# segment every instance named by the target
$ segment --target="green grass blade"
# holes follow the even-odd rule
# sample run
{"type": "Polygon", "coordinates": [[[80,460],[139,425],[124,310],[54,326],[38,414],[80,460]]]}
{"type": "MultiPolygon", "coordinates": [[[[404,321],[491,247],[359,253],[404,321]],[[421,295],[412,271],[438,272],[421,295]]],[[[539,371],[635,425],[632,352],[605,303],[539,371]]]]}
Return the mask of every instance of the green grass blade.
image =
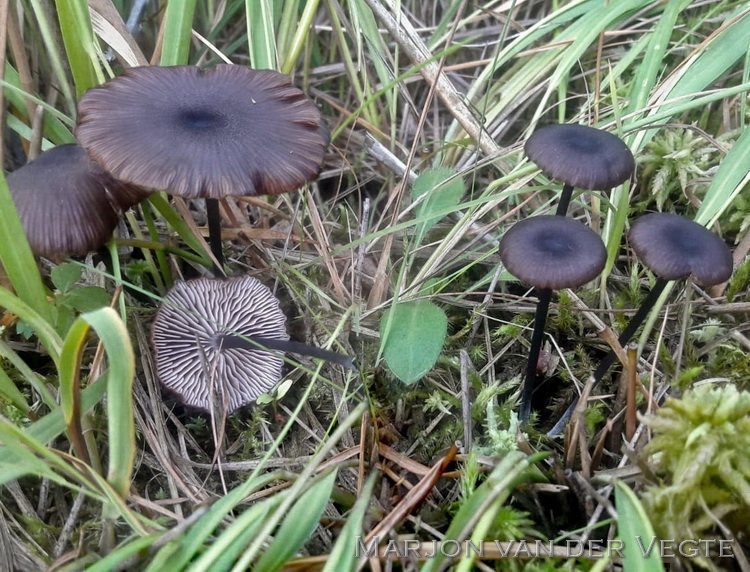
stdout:
{"type": "Polygon", "coordinates": [[[373,472],[366,482],[353,508],[347,517],[345,524],[327,560],[323,572],[338,572],[344,570],[356,570],[357,556],[357,536],[362,535],[364,520],[378,474],[377,472],[373,472]]]}
{"type": "Polygon", "coordinates": [[[77,93],[79,97],[87,90],[103,82],[104,76],[99,65],[99,59],[97,55],[99,48],[96,42],[86,0],[56,0],[57,13],[67,56],[67,61],[72,73],[77,93]]]}
{"type": "Polygon", "coordinates": [[[18,389],[12,379],[8,375],[4,369],[0,369],[0,395],[21,410],[22,412],[27,413],[30,409],[30,408],[23,394],[18,389]]]}
{"type": "Polygon", "coordinates": [[[712,225],[730,205],[735,196],[746,187],[750,181],[749,167],[750,163],[750,130],[745,130],[740,136],[722,162],[711,183],[702,204],[695,217],[696,222],[705,225],[712,225]]]}
{"type": "MultiPolygon", "coordinates": [[[[47,297],[35,259],[30,248],[11,195],[6,183],[4,175],[0,172],[0,259],[12,284],[20,299],[35,312],[39,319],[35,326],[41,326],[40,320],[54,326],[56,317],[54,307],[47,301],[47,297]]],[[[48,348],[52,352],[56,348],[48,348]]],[[[0,306],[4,305],[0,299],[0,306]]]]}
{"type": "MultiPolygon", "coordinates": [[[[29,438],[42,443],[48,443],[63,433],[66,427],[62,409],[58,408],[22,430],[29,438]]],[[[105,393],[107,372],[95,383],[83,390],[81,398],[81,411],[87,411],[102,399],[105,393]]],[[[16,464],[18,460],[14,453],[0,446],[0,466],[16,464]]]]}
{"type": "Polygon", "coordinates": [[[61,354],[59,370],[60,388],[60,401],[70,438],[80,459],[88,461],[88,456],[84,440],[81,420],[80,387],[80,364],[89,329],[89,324],[79,316],[72,325],[64,341],[63,350],[61,354]]]}
{"type": "Polygon", "coordinates": [[[45,381],[42,377],[30,368],[27,364],[4,340],[0,339],[0,355],[5,359],[20,373],[23,378],[39,395],[44,403],[52,410],[58,409],[57,400],[46,386],[45,381]]]}
{"type": "Polygon", "coordinates": [[[335,469],[312,486],[299,498],[290,510],[274,536],[274,540],[256,563],[256,569],[272,572],[277,570],[296,553],[317,527],[321,516],[329,500],[337,474],[335,469]]]}
{"type": "Polygon", "coordinates": [[[107,480],[114,490],[124,499],[127,495],[130,488],[135,452],[135,433],[132,397],[132,389],[135,370],[135,359],[129,336],[124,324],[115,310],[107,307],[80,316],[93,327],[102,341],[106,350],[109,364],[109,369],[107,409],[109,454],[109,466],[107,480]]]}
{"type": "Polygon", "coordinates": [[[20,118],[24,119],[26,125],[30,125],[31,121],[25,99],[31,100],[36,105],[42,105],[46,112],[44,116],[44,134],[54,144],[74,143],[75,139],[72,133],[63,121],[68,121],[72,127],[73,123],[70,119],[35,96],[24,91],[17,70],[7,61],[5,65],[4,88],[4,95],[20,118]]]}
{"type": "Polygon", "coordinates": [[[656,539],[653,528],[643,506],[633,491],[621,481],[614,480],[615,500],[618,518],[618,537],[623,543],[623,563],[625,572],[663,572],[664,568],[658,552],[658,546],[650,557],[643,554],[651,540],[656,539]],[[639,541],[644,544],[639,546],[639,541]]]}
{"type": "Polygon", "coordinates": [[[194,19],[196,0],[169,0],[166,9],[161,61],[161,66],[184,65],[188,63],[192,36],[192,24],[194,19]]]}
{"type": "Polygon", "coordinates": [[[22,300],[9,291],[4,288],[0,287],[0,307],[4,308],[20,317],[26,324],[30,325],[54,362],[58,364],[62,348],[62,341],[52,326],[37,312],[22,300]]]}
{"type": "Polygon", "coordinates": [[[135,539],[117,548],[105,557],[93,564],[86,567],[87,572],[109,572],[124,562],[132,556],[136,556],[149,548],[157,540],[163,535],[161,534],[152,534],[135,539]]]}
{"type": "MultiPolygon", "coordinates": [[[[485,482],[480,485],[469,498],[465,500],[451,522],[445,535],[445,540],[456,540],[460,542],[469,537],[478,521],[485,512],[493,507],[497,507],[503,503],[511,493],[514,486],[527,474],[527,470],[536,459],[528,458],[520,452],[514,451],[506,455],[503,459],[493,470],[485,482]]],[[[433,572],[442,569],[442,565],[446,557],[441,551],[437,551],[435,557],[428,560],[421,572],[433,572]]]]}
{"type": "MultiPolygon", "coordinates": [[[[182,570],[201,549],[206,540],[237,505],[241,501],[254,491],[259,489],[279,477],[274,474],[269,474],[258,477],[250,477],[242,484],[214,503],[202,518],[191,527],[189,531],[179,539],[161,549],[154,559],[154,563],[163,561],[165,553],[169,556],[168,560],[170,567],[174,570],[182,570]]],[[[148,567],[147,572],[159,572],[162,568],[148,567]]]]}
{"type": "Polygon", "coordinates": [[[274,3],[270,0],[245,0],[247,29],[251,67],[258,69],[278,69],[275,35],[274,3]]]}
{"type": "Polygon", "coordinates": [[[243,551],[252,538],[256,536],[270,515],[287,495],[289,491],[283,491],[247,509],[232,522],[223,533],[214,540],[206,551],[188,570],[192,572],[223,572],[230,569],[233,562],[243,551]]]}

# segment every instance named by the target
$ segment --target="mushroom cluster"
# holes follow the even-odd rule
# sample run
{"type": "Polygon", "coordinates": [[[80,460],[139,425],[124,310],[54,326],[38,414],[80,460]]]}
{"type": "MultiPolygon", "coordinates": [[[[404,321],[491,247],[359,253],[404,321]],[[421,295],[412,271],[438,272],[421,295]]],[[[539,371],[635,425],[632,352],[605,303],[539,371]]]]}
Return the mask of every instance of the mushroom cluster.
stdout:
{"type": "Polygon", "coordinates": [[[563,182],[563,190],[554,216],[541,216],[518,223],[507,232],[500,243],[500,258],[508,270],[524,282],[538,289],[538,302],[534,320],[534,326],[521,399],[520,418],[524,422],[531,413],[531,399],[536,382],[538,361],[541,349],[545,324],[553,290],[579,286],[593,279],[603,270],[606,260],[606,250],[600,238],[582,224],[565,219],[575,186],[591,190],[607,190],[622,183],[632,176],[635,166],[633,155],[625,143],[614,135],[598,129],[579,125],[550,125],[539,129],[530,136],[524,147],[527,155],[548,176],[563,182]],[[532,220],[539,220],[532,225],[526,225],[532,220]],[[518,227],[529,230],[515,232],[518,227]],[[568,274],[573,279],[567,282],[568,274]],[[525,240],[518,240],[520,234],[525,240]]]}

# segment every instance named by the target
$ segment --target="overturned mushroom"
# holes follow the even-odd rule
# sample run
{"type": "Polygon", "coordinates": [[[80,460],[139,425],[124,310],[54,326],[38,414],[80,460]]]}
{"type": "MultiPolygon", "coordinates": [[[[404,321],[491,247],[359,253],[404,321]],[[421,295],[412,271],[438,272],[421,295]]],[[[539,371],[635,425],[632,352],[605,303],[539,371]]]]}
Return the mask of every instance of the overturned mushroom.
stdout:
{"type": "Polygon", "coordinates": [[[352,357],[289,341],[285,326],[285,318],[278,301],[267,287],[249,275],[224,279],[201,278],[177,283],[167,294],[158,311],[152,330],[152,340],[155,350],[157,376],[166,387],[182,397],[186,404],[211,412],[218,403],[229,412],[254,401],[260,395],[268,391],[280,380],[283,357],[277,352],[268,350],[288,351],[310,355],[352,367],[352,357]]]}

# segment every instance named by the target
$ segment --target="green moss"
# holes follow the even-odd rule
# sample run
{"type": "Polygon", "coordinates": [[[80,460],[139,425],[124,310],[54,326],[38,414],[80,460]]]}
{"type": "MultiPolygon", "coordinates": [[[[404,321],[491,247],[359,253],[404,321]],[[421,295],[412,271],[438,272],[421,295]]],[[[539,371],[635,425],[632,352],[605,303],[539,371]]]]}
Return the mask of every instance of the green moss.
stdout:
{"type": "Polygon", "coordinates": [[[705,385],[687,392],[681,399],[669,399],[656,415],[649,416],[644,421],[655,434],[644,452],[654,467],[661,482],[646,489],[643,494],[643,502],[652,519],[657,534],[664,538],[684,539],[697,538],[705,539],[720,535],[715,519],[721,520],[735,535],[750,533],[750,521],[745,517],[750,511],[750,461],[747,453],[750,449],[750,393],[738,391],[732,384],[720,387],[705,385]]]}

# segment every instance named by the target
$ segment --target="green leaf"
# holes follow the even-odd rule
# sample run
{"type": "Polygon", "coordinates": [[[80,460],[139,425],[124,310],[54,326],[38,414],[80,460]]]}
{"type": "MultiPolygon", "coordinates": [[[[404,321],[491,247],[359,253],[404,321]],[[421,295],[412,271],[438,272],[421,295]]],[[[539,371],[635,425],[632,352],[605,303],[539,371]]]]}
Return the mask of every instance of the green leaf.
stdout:
{"type": "Polygon", "coordinates": [[[273,541],[257,563],[254,569],[268,571],[277,571],[290,558],[291,558],[310,536],[317,526],[330,497],[337,473],[334,470],[306,491],[295,503],[289,511],[274,537],[273,541]]]}
{"type": "Polygon", "coordinates": [[[413,384],[431,370],[440,355],[447,332],[447,317],[441,309],[426,299],[397,304],[384,315],[381,325],[381,339],[383,355],[391,371],[404,383],[413,384]]]}
{"type": "Polygon", "coordinates": [[[90,312],[110,305],[111,301],[111,297],[103,288],[90,286],[85,286],[68,292],[58,298],[58,302],[67,307],[83,312],[90,312]]]}
{"type": "Polygon", "coordinates": [[[80,280],[82,276],[82,265],[71,263],[64,263],[52,269],[50,276],[55,287],[62,293],[68,292],[76,282],[80,280]]]}
{"type": "Polygon", "coordinates": [[[419,175],[412,186],[412,198],[416,200],[423,196],[427,195],[416,208],[416,216],[419,221],[416,226],[416,245],[421,244],[423,237],[444,215],[429,217],[431,213],[443,211],[457,205],[465,191],[463,180],[459,177],[455,177],[456,173],[453,169],[446,167],[438,167],[426,171],[419,175]]]}
{"type": "Polygon", "coordinates": [[[614,480],[615,500],[618,518],[618,535],[623,544],[623,564],[625,572],[662,572],[664,568],[658,551],[658,540],[650,556],[646,556],[651,541],[656,538],[652,525],[641,503],[633,491],[621,481],[614,480]]]}

